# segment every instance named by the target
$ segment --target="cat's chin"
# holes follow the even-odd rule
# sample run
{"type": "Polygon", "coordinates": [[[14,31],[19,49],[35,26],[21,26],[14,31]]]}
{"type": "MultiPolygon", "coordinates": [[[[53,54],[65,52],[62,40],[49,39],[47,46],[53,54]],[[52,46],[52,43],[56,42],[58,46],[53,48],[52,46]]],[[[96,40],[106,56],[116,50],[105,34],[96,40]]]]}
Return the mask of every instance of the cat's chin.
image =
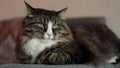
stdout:
{"type": "Polygon", "coordinates": [[[53,40],[53,38],[43,38],[46,40],[53,40]]]}

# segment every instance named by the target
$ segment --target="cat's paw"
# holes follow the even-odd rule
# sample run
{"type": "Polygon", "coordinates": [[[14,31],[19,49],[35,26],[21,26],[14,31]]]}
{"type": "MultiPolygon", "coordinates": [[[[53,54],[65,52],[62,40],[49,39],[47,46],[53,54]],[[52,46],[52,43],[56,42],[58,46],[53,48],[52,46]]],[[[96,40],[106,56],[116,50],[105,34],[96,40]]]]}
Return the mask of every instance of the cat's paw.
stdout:
{"type": "Polygon", "coordinates": [[[64,52],[60,53],[62,52],[58,53],[52,53],[48,58],[49,63],[52,64],[66,64],[70,62],[71,60],[71,59],[70,55],[64,52]]]}

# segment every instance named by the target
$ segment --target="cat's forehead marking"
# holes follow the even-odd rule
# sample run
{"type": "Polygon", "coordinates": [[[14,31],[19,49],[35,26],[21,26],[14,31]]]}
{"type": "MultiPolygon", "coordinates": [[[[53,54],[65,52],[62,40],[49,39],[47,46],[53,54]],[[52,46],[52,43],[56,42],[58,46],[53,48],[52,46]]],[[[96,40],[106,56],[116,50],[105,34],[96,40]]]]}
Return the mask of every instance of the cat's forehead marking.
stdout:
{"type": "Polygon", "coordinates": [[[52,21],[49,21],[48,24],[49,27],[52,27],[53,23],[52,21]]]}
{"type": "Polygon", "coordinates": [[[52,28],[53,24],[52,21],[49,21],[48,24],[47,32],[50,33],[52,33],[52,28]]]}

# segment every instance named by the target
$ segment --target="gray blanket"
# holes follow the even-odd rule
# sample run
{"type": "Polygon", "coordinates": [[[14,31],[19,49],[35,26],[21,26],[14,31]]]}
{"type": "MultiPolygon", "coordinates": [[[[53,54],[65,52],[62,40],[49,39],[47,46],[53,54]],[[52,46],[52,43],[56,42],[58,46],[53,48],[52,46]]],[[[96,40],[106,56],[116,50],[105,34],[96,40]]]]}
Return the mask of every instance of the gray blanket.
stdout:
{"type": "Polygon", "coordinates": [[[31,64],[2,64],[1,63],[0,68],[120,68],[120,64],[112,65],[114,64],[105,64],[96,66],[88,65],[90,66],[86,65],[75,65],[77,64],[69,65],[45,65],[31,64]]]}

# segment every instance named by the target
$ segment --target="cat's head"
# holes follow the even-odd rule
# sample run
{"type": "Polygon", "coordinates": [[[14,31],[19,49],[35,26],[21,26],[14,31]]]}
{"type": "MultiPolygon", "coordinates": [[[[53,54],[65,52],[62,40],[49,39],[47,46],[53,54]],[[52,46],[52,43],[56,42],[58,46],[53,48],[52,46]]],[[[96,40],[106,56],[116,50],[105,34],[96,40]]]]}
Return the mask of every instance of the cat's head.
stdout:
{"type": "Polygon", "coordinates": [[[72,35],[70,29],[69,29],[67,24],[65,22],[61,16],[62,16],[67,9],[68,8],[65,8],[59,11],[53,11],[44,9],[34,8],[27,3],[25,2],[27,8],[27,12],[28,12],[23,24],[23,33],[25,33],[27,35],[37,37],[41,39],[45,39],[60,40],[66,40],[64,39],[72,40],[72,35]]]}

